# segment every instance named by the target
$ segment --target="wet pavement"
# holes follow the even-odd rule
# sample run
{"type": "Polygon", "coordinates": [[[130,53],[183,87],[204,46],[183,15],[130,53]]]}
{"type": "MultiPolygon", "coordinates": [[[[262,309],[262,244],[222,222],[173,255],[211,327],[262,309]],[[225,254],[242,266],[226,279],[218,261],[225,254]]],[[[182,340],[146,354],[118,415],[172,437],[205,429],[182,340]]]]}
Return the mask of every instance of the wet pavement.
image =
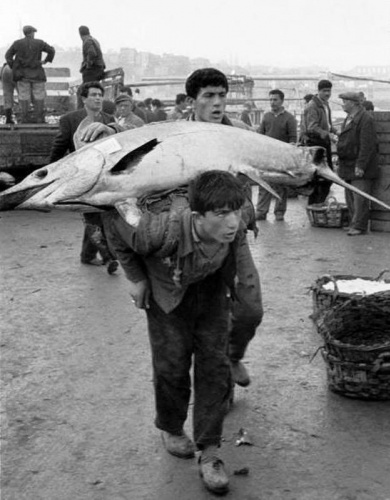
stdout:
{"type": "MultiPolygon", "coordinates": [[[[198,475],[196,460],[181,460],[166,454],[154,424],[151,363],[144,314],[131,304],[123,271],[111,277],[101,268],[82,266],[79,262],[82,228],[80,216],[73,213],[0,213],[1,288],[3,311],[1,344],[2,356],[2,500],[201,500],[215,497],[205,490],[198,475]]],[[[231,490],[225,498],[241,500],[390,500],[390,402],[371,402],[349,399],[328,391],[324,361],[320,355],[309,361],[322,342],[309,317],[312,311],[310,287],[321,274],[345,274],[376,277],[382,269],[390,268],[390,233],[372,233],[365,236],[349,237],[340,229],[311,228],[305,212],[306,198],[290,199],[285,222],[276,222],[272,214],[260,224],[260,235],[255,241],[250,235],[250,244],[261,275],[265,309],[264,320],[249,348],[245,361],[252,378],[249,388],[237,388],[235,406],[226,418],[222,452],[231,480],[231,490]],[[240,428],[247,431],[253,445],[235,446],[240,428]],[[245,467],[249,469],[248,475],[234,474],[245,467]]],[[[190,417],[185,428],[191,433],[190,417]]]]}

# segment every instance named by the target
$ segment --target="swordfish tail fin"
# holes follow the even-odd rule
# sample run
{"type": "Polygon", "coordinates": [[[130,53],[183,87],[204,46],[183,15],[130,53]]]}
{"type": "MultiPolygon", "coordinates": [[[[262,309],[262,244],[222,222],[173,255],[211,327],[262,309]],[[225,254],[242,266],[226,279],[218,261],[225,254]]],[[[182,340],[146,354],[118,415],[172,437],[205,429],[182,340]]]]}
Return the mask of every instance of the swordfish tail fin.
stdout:
{"type": "Polygon", "coordinates": [[[390,206],[374,197],[349,184],[343,180],[334,172],[327,166],[317,166],[317,174],[318,176],[331,181],[341,186],[354,192],[367,199],[376,203],[386,209],[390,211],[390,206]]]}

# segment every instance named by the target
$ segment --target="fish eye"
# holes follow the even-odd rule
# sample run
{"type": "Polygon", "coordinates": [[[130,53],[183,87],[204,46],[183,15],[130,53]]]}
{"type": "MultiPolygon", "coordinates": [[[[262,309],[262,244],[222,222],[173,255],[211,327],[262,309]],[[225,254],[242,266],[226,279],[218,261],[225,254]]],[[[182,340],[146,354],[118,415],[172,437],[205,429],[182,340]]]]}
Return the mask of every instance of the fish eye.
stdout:
{"type": "Polygon", "coordinates": [[[42,169],[40,169],[36,171],[35,172],[35,176],[41,179],[45,178],[47,176],[48,172],[46,168],[42,169]]]}

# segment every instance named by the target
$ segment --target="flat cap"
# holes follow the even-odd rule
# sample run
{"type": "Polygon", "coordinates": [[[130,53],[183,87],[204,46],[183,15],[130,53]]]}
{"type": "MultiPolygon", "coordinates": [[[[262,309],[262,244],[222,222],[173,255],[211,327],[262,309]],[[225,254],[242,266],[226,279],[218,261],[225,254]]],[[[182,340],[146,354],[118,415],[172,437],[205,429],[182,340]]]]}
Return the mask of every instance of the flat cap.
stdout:
{"type": "Polygon", "coordinates": [[[37,32],[37,29],[34,27],[30,25],[27,25],[23,27],[23,31],[24,35],[27,35],[34,32],[37,32]]]}
{"type": "Polygon", "coordinates": [[[359,103],[361,102],[361,98],[358,92],[346,92],[344,93],[339,94],[339,98],[344,100],[348,100],[353,101],[359,103]]]}
{"type": "Polygon", "coordinates": [[[132,98],[127,94],[126,94],[122,93],[124,94],[119,94],[114,101],[116,105],[120,103],[125,101],[132,102],[132,98]]]}

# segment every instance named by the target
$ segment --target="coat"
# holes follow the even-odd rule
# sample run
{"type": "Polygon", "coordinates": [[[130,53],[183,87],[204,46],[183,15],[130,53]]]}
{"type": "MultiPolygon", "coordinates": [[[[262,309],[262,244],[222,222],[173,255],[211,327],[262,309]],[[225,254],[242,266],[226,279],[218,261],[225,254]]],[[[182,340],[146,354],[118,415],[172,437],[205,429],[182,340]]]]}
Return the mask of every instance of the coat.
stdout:
{"type": "MultiPolygon", "coordinates": [[[[336,133],[336,129],[332,127],[329,128],[327,117],[324,105],[318,96],[314,96],[305,109],[304,114],[304,129],[309,140],[314,143],[317,142],[321,145],[325,143],[329,142],[329,135],[331,132],[336,133]]],[[[331,113],[329,107],[330,117],[330,123],[332,123],[331,118],[331,113]]]]}
{"type": "Polygon", "coordinates": [[[345,180],[354,180],[360,178],[355,176],[355,168],[357,167],[364,171],[363,179],[373,179],[377,177],[379,172],[378,159],[378,143],[373,117],[366,111],[362,107],[347,125],[347,118],[343,123],[337,146],[337,151],[339,158],[339,176],[345,180]]]}
{"type": "Polygon", "coordinates": [[[47,54],[44,62],[52,62],[55,54],[55,49],[42,40],[29,37],[26,36],[25,38],[15,41],[7,51],[5,55],[6,60],[13,72],[13,78],[15,82],[24,79],[34,82],[46,82],[46,77],[45,72],[42,66],[42,53],[45,52],[47,54]]]}
{"type": "MultiPolygon", "coordinates": [[[[60,118],[59,123],[59,131],[54,140],[49,161],[51,163],[64,157],[67,152],[75,152],[75,147],[73,139],[74,134],[83,119],[86,118],[87,114],[85,108],[67,113],[60,118]]],[[[107,125],[109,124],[115,128],[118,127],[118,131],[122,130],[115,122],[114,116],[101,112],[101,122],[107,125]]]]}
{"type": "Polygon", "coordinates": [[[105,65],[100,45],[96,39],[89,35],[88,35],[83,39],[82,50],[83,56],[83,60],[81,65],[80,72],[82,73],[86,70],[96,68],[100,68],[103,70],[105,69],[105,65]]]}

